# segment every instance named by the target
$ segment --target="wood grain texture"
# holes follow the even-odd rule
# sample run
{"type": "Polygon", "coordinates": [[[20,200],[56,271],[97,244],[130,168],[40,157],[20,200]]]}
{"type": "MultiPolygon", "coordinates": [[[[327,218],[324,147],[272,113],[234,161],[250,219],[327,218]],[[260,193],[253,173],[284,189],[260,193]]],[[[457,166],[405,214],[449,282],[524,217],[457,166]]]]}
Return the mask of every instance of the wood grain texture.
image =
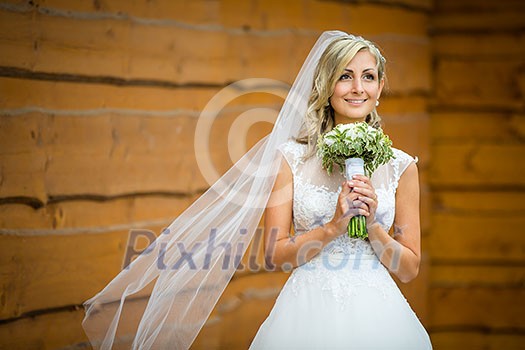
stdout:
{"type": "Polygon", "coordinates": [[[2,293],[0,313],[0,319],[9,319],[18,317],[30,311],[48,309],[80,304],[95,294],[121,270],[129,232],[125,230],[101,234],[53,235],[26,237],[21,237],[6,235],[0,236],[1,244],[2,293]]]}
{"type": "Polygon", "coordinates": [[[58,310],[55,312],[22,319],[8,323],[0,324],[0,348],[5,349],[19,350],[32,349],[60,349],[75,345],[75,349],[84,350],[92,349],[84,332],[81,326],[81,322],[84,316],[83,309],[69,310],[58,310]]]}
{"type": "Polygon", "coordinates": [[[453,350],[476,349],[497,350],[501,349],[518,350],[523,349],[522,345],[525,340],[525,335],[515,333],[492,331],[468,331],[433,331],[431,338],[434,349],[453,350]]]}
{"type": "Polygon", "coordinates": [[[433,147],[433,157],[434,161],[431,167],[430,182],[435,186],[459,186],[467,188],[470,186],[485,186],[492,189],[494,188],[490,186],[523,186],[525,179],[522,175],[525,171],[525,166],[523,162],[517,162],[525,150],[525,146],[521,143],[517,144],[503,144],[481,145],[465,143],[457,144],[437,145],[433,147]]]}
{"type": "MultiPolygon", "coordinates": [[[[491,188],[484,191],[438,191],[433,193],[432,204],[434,211],[431,220],[433,229],[428,238],[428,243],[431,247],[433,258],[439,260],[441,264],[459,262],[463,264],[484,262],[487,269],[493,268],[505,270],[504,268],[490,265],[499,263],[510,264],[523,264],[525,241],[523,237],[522,223],[525,210],[523,195],[520,191],[498,191],[491,188]]],[[[446,283],[446,280],[442,277],[439,283],[446,283]]],[[[449,269],[451,281],[454,275],[449,269]]]]}
{"type": "Polygon", "coordinates": [[[23,203],[15,203],[0,205],[0,232],[8,230],[24,235],[44,235],[55,230],[59,230],[64,234],[68,233],[75,234],[83,229],[92,232],[108,227],[114,227],[120,225],[129,225],[136,222],[170,221],[190,205],[198,194],[192,196],[179,195],[131,194],[127,196],[113,198],[95,197],[52,199],[54,201],[38,208],[33,208],[23,203]]]}
{"type": "MultiPolygon", "coordinates": [[[[278,29],[274,35],[259,35],[249,30],[242,30],[235,35],[219,30],[200,30],[176,25],[137,23],[105,16],[99,19],[84,18],[80,21],[72,16],[54,16],[37,12],[12,12],[0,9],[0,37],[0,47],[5,54],[0,59],[0,65],[27,69],[32,71],[94,76],[117,76],[127,79],[166,80],[181,83],[208,83],[222,84],[244,78],[261,76],[283,80],[291,83],[320,31],[294,31],[278,29]],[[26,29],[38,26],[38,34],[26,29]]],[[[319,14],[330,13],[331,28],[345,29],[346,24],[337,27],[333,13],[340,13],[342,23],[352,23],[352,32],[365,32],[388,51],[394,69],[390,80],[392,89],[399,91],[416,91],[430,89],[430,71],[427,63],[430,56],[430,45],[425,36],[426,29],[425,25],[426,15],[393,8],[358,6],[352,11],[340,12],[341,4],[310,2],[307,6],[334,7],[333,12],[315,8],[310,10],[318,16],[299,17],[323,20],[319,14]],[[371,10],[384,14],[386,20],[372,25],[364,19],[371,10]],[[394,31],[396,35],[383,35],[397,28],[410,28],[407,32],[394,31]],[[420,74],[411,74],[415,68],[420,74]],[[399,26],[400,22],[412,27],[399,26]]],[[[236,4],[234,11],[227,11],[222,18],[233,26],[254,27],[257,21],[243,22],[252,17],[253,10],[236,4]]],[[[261,14],[270,9],[265,6],[256,13],[264,18],[265,27],[274,25],[273,21],[279,20],[275,13],[267,17],[261,14]]],[[[290,18],[283,16],[288,24],[290,18]]],[[[294,6],[304,6],[298,2],[294,6]]]]}
{"type": "Polygon", "coordinates": [[[432,24],[434,31],[438,33],[443,32],[487,32],[505,32],[523,30],[523,18],[520,11],[513,10],[506,7],[502,7],[491,11],[487,9],[484,11],[472,11],[444,12],[445,15],[433,18],[432,24]]]}
{"type": "MultiPolygon", "coordinates": [[[[441,33],[435,36],[432,42],[435,58],[445,57],[450,58],[468,58],[472,60],[485,59],[500,60],[504,60],[508,58],[515,59],[521,59],[525,53],[525,36],[519,34],[519,32],[513,33],[491,33],[472,34],[468,35],[464,34],[450,33],[441,33]]],[[[478,2],[477,6],[481,6],[481,2],[478,2]]]]}
{"type": "Polygon", "coordinates": [[[494,112],[490,113],[469,111],[471,112],[437,112],[432,114],[431,123],[431,134],[434,145],[477,144],[519,144],[525,136],[525,115],[519,113],[505,112],[494,112]]]}
{"type": "Polygon", "coordinates": [[[432,228],[427,240],[433,262],[430,277],[429,303],[431,337],[435,349],[523,349],[524,331],[523,317],[524,275],[525,242],[523,234],[524,200],[522,175],[524,171],[522,164],[524,125],[523,111],[525,99],[523,45],[523,1],[503,1],[443,0],[435,3],[435,10],[430,21],[434,54],[434,93],[430,104],[431,116],[431,153],[432,161],[429,178],[432,190],[432,228]]]}
{"type": "Polygon", "coordinates": [[[509,58],[505,57],[498,61],[488,59],[484,60],[480,59],[475,60],[461,59],[442,59],[437,61],[435,75],[436,90],[435,99],[432,104],[449,110],[469,108],[473,110],[484,112],[492,110],[496,110],[519,112],[524,106],[524,96],[519,84],[521,68],[525,62],[524,58],[509,58]]]}
{"type": "Polygon", "coordinates": [[[434,9],[437,15],[441,15],[447,12],[460,12],[464,13],[469,12],[488,12],[493,13],[496,11],[508,10],[512,11],[516,10],[516,11],[524,9],[525,7],[524,3],[519,0],[508,0],[495,2],[493,1],[489,1],[463,0],[459,1],[449,0],[441,0],[435,3],[434,9]]]}
{"type": "Polygon", "coordinates": [[[525,269],[522,263],[515,265],[493,265],[487,264],[475,265],[437,264],[432,267],[430,279],[431,285],[440,288],[447,288],[486,287],[513,288],[525,285],[525,269]]]}
{"type": "Polygon", "coordinates": [[[521,287],[496,288],[498,287],[451,288],[435,287],[430,289],[429,299],[430,305],[430,322],[431,327],[455,327],[459,329],[469,327],[487,329],[494,329],[503,328],[517,330],[525,328],[525,322],[522,316],[525,311],[525,305],[519,301],[525,297],[525,289],[521,287]]]}
{"type": "Polygon", "coordinates": [[[489,216],[483,215],[476,215],[434,214],[432,218],[434,229],[429,237],[428,242],[431,258],[442,261],[460,261],[464,262],[475,261],[496,261],[514,263],[523,263],[524,259],[525,242],[521,228],[525,221],[523,215],[510,216],[496,215],[489,216]]]}

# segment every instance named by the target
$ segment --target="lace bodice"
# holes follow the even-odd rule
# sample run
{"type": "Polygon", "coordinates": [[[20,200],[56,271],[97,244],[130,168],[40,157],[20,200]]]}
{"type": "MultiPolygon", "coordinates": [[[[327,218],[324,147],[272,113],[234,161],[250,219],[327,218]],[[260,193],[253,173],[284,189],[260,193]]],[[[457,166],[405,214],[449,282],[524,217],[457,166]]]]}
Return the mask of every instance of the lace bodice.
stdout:
{"type": "MultiPolygon", "coordinates": [[[[315,286],[331,293],[342,309],[343,309],[360,286],[367,286],[379,291],[385,299],[393,296],[402,297],[393,280],[374,252],[369,242],[361,239],[352,239],[343,234],[324,247],[321,253],[294,270],[288,281],[290,288],[296,296],[309,286],[315,286]]],[[[339,192],[345,179],[336,168],[331,176],[322,168],[320,160],[316,155],[304,161],[302,158],[308,146],[289,141],[280,148],[292,171],[293,177],[293,223],[296,236],[329,222],[333,217],[339,192]]],[[[385,230],[389,231],[393,223],[395,214],[395,196],[400,176],[414,159],[402,151],[394,149],[395,158],[377,169],[372,176],[372,182],[378,197],[378,207],[376,211],[376,219],[385,230]]]]}
{"type": "MultiPolygon", "coordinates": [[[[337,200],[344,178],[340,173],[338,166],[334,167],[334,172],[330,176],[321,165],[321,160],[315,155],[305,161],[301,158],[306,152],[307,146],[290,140],[280,148],[292,171],[293,177],[293,222],[295,234],[299,235],[323,225],[331,220],[334,214],[337,200]]],[[[378,168],[374,173],[371,179],[378,197],[378,207],[376,213],[376,218],[380,225],[388,232],[393,224],[395,213],[395,195],[399,179],[401,175],[411,162],[416,160],[401,150],[394,149],[394,159],[378,168]]],[[[362,255],[374,254],[370,242],[359,239],[352,239],[342,234],[323,249],[323,253],[353,255],[357,254],[362,255]]]]}

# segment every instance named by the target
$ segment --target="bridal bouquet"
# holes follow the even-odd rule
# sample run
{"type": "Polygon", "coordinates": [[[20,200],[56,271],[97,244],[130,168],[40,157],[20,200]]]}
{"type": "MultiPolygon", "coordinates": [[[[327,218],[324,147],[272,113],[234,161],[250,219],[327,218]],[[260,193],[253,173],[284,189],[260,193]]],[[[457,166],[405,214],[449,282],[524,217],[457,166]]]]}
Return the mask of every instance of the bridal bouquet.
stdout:
{"type": "MultiPolygon", "coordinates": [[[[380,165],[384,164],[393,158],[392,143],[388,136],[381,130],[370,126],[365,122],[359,122],[348,124],[339,124],[330,131],[322,135],[317,142],[318,154],[322,160],[322,166],[327,170],[328,174],[332,173],[334,164],[338,164],[341,171],[349,181],[355,174],[363,174],[369,177],[380,165]],[[356,170],[355,166],[356,162],[358,166],[356,170]]],[[[352,217],[349,223],[348,228],[348,235],[352,238],[367,238],[366,219],[363,215],[352,217]]]]}

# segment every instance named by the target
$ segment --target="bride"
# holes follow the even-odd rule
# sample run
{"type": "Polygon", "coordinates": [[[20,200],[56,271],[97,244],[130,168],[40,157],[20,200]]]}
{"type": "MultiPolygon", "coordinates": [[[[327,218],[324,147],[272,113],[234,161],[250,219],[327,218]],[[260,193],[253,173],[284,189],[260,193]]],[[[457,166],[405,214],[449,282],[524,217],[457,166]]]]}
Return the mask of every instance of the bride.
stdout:
{"type": "Polygon", "coordinates": [[[372,43],[359,37],[344,35],[333,40],[322,54],[314,74],[314,84],[309,100],[305,125],[299,138],[286,143],[280,148],[284,158],[271,195],[265,218],[266,249],[273,252],[272,263],[278,266],[296,267],[281,292],[274,307],[252,342],[250,349],[431,349],[429,337],[388,273],[392,272],[404,283],[417,277],[420,260],[420,238],[418,174],[414,159],[402,151],[394,149],[395,158],[375,171],[371,179],[357,175],[348,181],[336,172],[329,176],[322,168],[321,160],[315,156],[315,145],[320,134],[332,129],[336,120],[344,123],[365,122],[374,127],[379,127],[380,119],[376,110],[384,83],[385,59],[372,43]],[[365,215],[369,240],[350,238],[345,234],[350,219],[356,215],[365,215]],[[294,236],[289,235],[292,225],[295,230],[294,236]],[[388,234],[393,224],[394,236],[388,234]]]}
{"type": "Polygon", "coordinates": [[[84,303],[87,312],[82,325],[95,349],[189,349],[235,271],[265,211],[265,248],[273,264],[286,269],[294,268],[266,321],[261,326],[251,345],[250,349],[432,349],[428,335],[390,276],[389,271],[406,283],[417,276],[420,259],[419,193],[417,169],[414,158],[394,148],[395,158],[375,171],[371,178],[359,176],[346,180],[336,171],[330,176],[321,167],[315,147],[319,135],[331,129],[337,121],[341,123],[364,121],[377,128],[380,122],[376,109],[384,82],[384,57],[370,41],[338,31],[330,31],[322,34],[312,49],[288,94],[271,133],[254,147],[168,227],[150,246],[99,293],[84,303]],[[355,215],[365,215],[369,240],[349,239],[345,233],[348,222],[355,215]],[[209,251],[210,245],[234,248],[209,251]]]}

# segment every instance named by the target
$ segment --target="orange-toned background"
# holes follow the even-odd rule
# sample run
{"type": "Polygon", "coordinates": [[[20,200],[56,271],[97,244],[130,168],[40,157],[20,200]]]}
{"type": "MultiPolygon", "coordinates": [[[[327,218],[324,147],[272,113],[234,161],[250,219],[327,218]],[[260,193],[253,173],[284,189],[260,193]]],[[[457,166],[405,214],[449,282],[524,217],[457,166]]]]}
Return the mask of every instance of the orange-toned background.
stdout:
{"type": "MultiPolygon", "coordinates": [[[[0,349],[29,349],[88,348],[80,323],[84,313],[80,304],[101,289],[121,269],[130,228],[142,228],[158,232],[209,186],[200,174],[193,145],[196,120],[207,102],[228,83],[245,78],[269,78],[291,83],[313,43],[323,30],[338,29],[367,37],[380,45],[388,59],[388,91],[381,99],[379,110],[395,146],[419,157],[422,191],[423,245],[424,256],[422,272],[414,282],[400,286],[429,331],[436,349],[518,349],[525,342],[525,240],[524,169],[525,22],[523,1],[438,0],[300,1],[169,0],[147,1],[102,0],[84,1],[0,1],[0,349]]],[[[197,349],[245,349],[268,313],[287,273],[237,273],[193,347],[197,349]]],[[[231,163],[225,138],[233,121],[242,111],[263,107],[278,109],[282,99],[266,94],[248,94],[234,101],[223,110],[213,127],[211,153],[218,171],[225,171],[231,163]]],[[[245,137],[250,145],[269,131],[269,124],[259,123],[245,137]]]]}

